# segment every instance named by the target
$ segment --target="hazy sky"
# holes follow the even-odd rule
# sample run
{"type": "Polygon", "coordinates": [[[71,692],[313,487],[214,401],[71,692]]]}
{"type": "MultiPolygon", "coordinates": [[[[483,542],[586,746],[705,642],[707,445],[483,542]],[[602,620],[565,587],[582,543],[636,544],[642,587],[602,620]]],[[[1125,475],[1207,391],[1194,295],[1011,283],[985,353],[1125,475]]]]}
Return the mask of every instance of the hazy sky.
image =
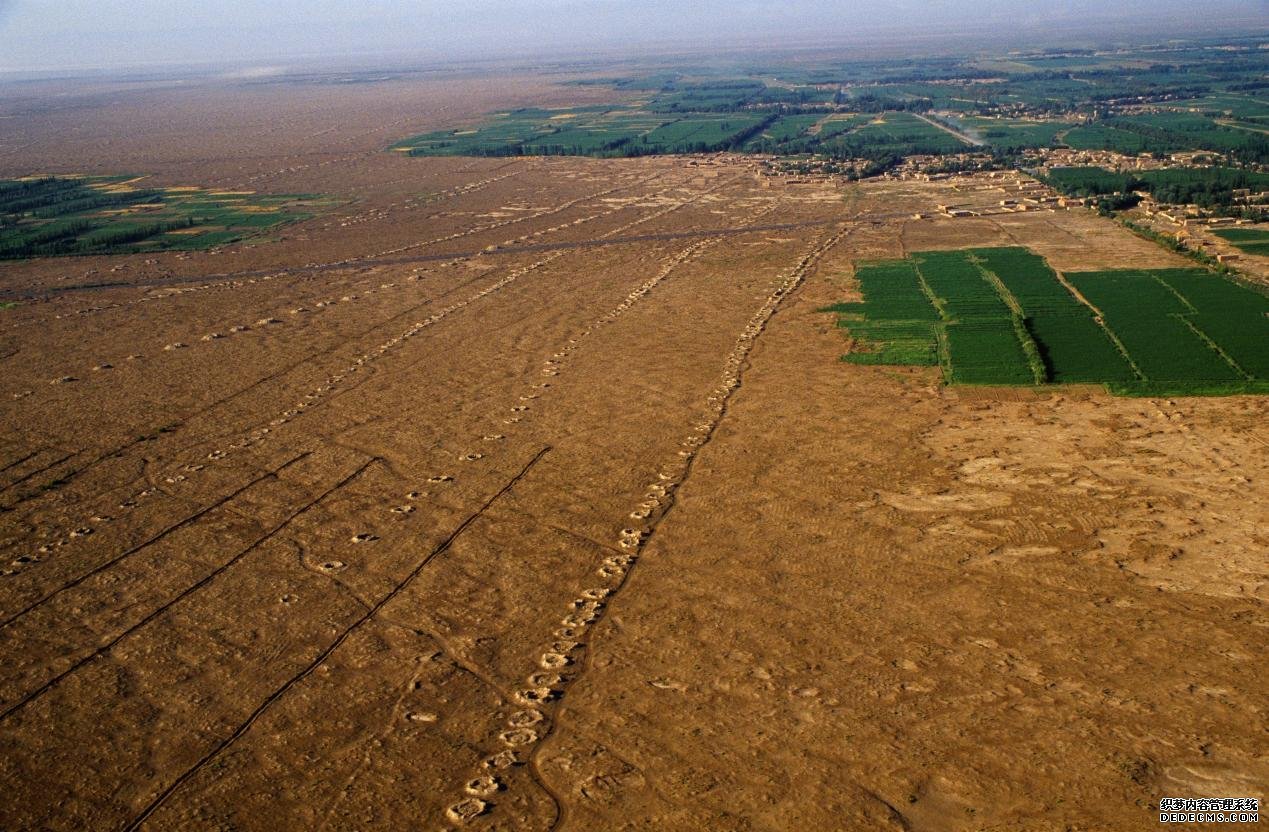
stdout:
{"type": "Polygon", "coordinates": [[[19,70],[133,66],[160,63],[245,62],[276,63],[310,57],[339,57],[372,53],[408,53],[421,62],[509,54],[539,54],[550,49],[577,50],[658,44],[723,46],[734,42],[781,44],[782,39],[840,41],[887,32],[939,33],[980,31],[995,38],[1014,30],[1031,37],[1056,25],[1079,24],[1095,35],[1104,24],[1153,25],[1180,35],[1221,23],[1269,28],[1269,0],[0,0],[0,70],[19,70]]]}

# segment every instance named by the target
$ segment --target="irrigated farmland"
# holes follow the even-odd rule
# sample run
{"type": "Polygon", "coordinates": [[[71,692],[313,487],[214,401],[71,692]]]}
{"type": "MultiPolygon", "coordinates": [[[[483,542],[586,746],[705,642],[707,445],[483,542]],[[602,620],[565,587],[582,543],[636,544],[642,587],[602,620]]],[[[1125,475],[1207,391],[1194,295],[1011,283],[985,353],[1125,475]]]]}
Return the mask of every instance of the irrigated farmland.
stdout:
{"type": "Polygon", "coordinates": [[[1056,273],[1034,254],[1018,247],[916,253],[907,261],[860,265],[857,275],[867,303],[832,307],[861,348],[845,356],[854,363],[928,364],[926,346],[936,342],[945,380],[954,384],[1019,385],[1054,383],[1103,383],[1114,392],[1132,395],[1234,393],[1269,390],[1265,345],[1269,342],[1269,295],[1203,270],[1126,270],[1056,273]],[[939,310],[939,321],[932,325],[924,300],[939,310]]]}
{"type": "Polygon", "coordinates": [[[124,252],[206,248],[233,242],[254,231],[305,218],[314,210],[325,206],[325,201],[312,197],[282,196],[259,196],[250,191],[209,191],[196,187],[144,188],[138,178],[45,176],[0,181],[0,259],[21,259],[69,254],[104,254],[124,252]]]}
{"type": "Polygon", "coordinates": [[[1245,253],[1262,256],[1269,256],[1269,229],[1259,228],[1250,228],[1240,229],[1234,228],[1232,229],[1216,229],[1213,233],[1229,242],[1245,253]]]}

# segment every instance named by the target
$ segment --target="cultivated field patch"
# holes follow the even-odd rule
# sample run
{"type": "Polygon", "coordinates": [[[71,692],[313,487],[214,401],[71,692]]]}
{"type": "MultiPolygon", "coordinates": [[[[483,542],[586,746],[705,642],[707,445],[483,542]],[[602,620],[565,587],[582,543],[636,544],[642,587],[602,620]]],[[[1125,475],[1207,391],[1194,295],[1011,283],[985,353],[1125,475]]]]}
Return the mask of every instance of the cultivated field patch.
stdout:
{"type": "Polygon", "coordinates": [[[733,151],[791,154],[820,153],[836,157],[879,157],[963,152],[971,146],[948,130],[908,112],[835,113],[822,109],[809,113],[787,114],[778,109],[730,109],[729,98],[682,97],[669,102],[659,99],[633,106],[583,107],[558,110],[531,108],[495,114],[475,126],[431,132],[411,137],[393,145],[392,150],[414,156],[481,156],[564,155],[615,157],[733,151]],[[701,108],[695,111],[684,109],[690,105],[701,108]]]}
{"type": "Polygon", "coordinates": [[[940,365],[946,383],[980,385],[1102,384],[1120,395],[1269,393],[1269,295],[1200,269],[1117,270],[1058,274],[1039,256],[1016,246],[916,253],[904,260],[862,264],[856,272],[865,301],[831,307],[855,341],[845,360],[857,364],[940,365]]]}
{"type": "Polygon", "coordinates": [[[277,225],[309,217],[328,202],[318,197],[293,195],[262,195],[247,191],[212,191],[194,187],[146,188],[128,177],[73,177],[49,176],[0,181],[0,259],[21,259],[47,256],[203,249],[225,244],[277,225]]]}
{"type": "Polygon", "coordinates": [[[463,129],[435,131],[409,138],[393,146],[393,150],[413,156],[479,156],[570,155],[616,157],[716,151],[741,145],[775,122],[775,117],[744,113],[710,112],[686,113],[672,111],[661,112],[611,107],[581,107],[562,110],[530,108],[495,115],[477,126],[463,129]]]}
{"type": "Polygon", "coordinates": [[[1234,228],[1230,229],[1216,229],[1212,233],[1224,239],[1242,251],[1248,254],[1263,256],[1269,255],[1269,229],[1259,228],[1234,228]]]}
{"type": "Polygon", "coordinates": [[[1161,112],[1141,115],[1127,115],[1073,128],[1065,135],[1065,142],[1072,148],[1090,150],[1109,150],[1132,155],[1146,152],[1163,154],[1197,150],[1203,150],[1249,160],[1264,158],[1269,136],[1226,124],[1207,114],[1184,112],[1161,112]]]}
{"type": "Polygon", "coordinates": [[[1257,41],[1242,43],[1209,43],[1168,49],[1165,64],[1158,53],[1114,50],[1071,55],[1007,55],[995,60],[947,56],[897,61],[858,60],[698,66],[619,77],[584,78],[565,82],[567,86],[611,89],[612,102],[562,109],[528,108],[492,114],[474,125],[418,135],[393,148],[414,155],[554,155],[621,156],[722,150],[880,160],[898,156],[956,154],[986,147],[998,155],[1016,156],[1029,149],[1068,146],[1075,149],[1162,154],[1201,151],[1222,155],[1228,163],[1264,163],[1269,157],[1269,103],[1258,96],[1266,63],[1257,41]],[[711,131],[707,122],[720,115],[731,124],[757,119],[754,129],[711,131]],[[668,127],[665,137],[652,134],[668,127]]]}
{"type": "Polygon", "coordinates": [[[950,120],[970,136],[983,141],[998,150],[1009,152],[1030,148],[1052,147],[1060,143],[1059,137],[1074,126],[1068,121],[972,116],[962,116],[950,120]]]}
{"type": "Polygon", "coordinates": [[[828,309],[839,313],[841,325],[849,329],[851,335],[868,347],[850,353],[845,358],[853,363],[868,364],[932,365],[938,362],[936,325],[939,320],[938,311],[924,291],[914,265],[909,261],[889,261],[859,265],[856,274],[864,298],[863,302],[838,304],[828,309]]]}

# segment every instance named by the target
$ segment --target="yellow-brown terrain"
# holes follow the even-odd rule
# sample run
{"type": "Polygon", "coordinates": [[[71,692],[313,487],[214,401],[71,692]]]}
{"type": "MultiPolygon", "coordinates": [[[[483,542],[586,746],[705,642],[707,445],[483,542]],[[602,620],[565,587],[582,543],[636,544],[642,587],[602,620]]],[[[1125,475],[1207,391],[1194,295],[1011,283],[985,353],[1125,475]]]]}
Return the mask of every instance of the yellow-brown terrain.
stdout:
{"type": "Polygon", "coordinates": [[[745,157],[425,159],[384,152],[395,138],[496,109],[565,99],[539,80],[472,79],[325,87],[105,88],[70,98],[12,97],[0,126],[0,176],[38,172],[147,173],[155,185],[326,195],[342,201],[335,211],[220,251],[0,263],[0,360],[0,769],[2,829],[1044,830],[1156,828],[1152,806],[1163,795],[1265,795],[1269,402],[1263,398],[1129,399],[1089,388],[1046,392],[945,388],[932,370],[853,366],[838,360],[849,344],[824,306],[853,296],[853,263],[927,248],[1027,244],[1058,269],[1180,264],[1173,255],[1082,209],[969,219],[913,219],[952,197],[964,205],[977,180],[794,184],[766,177],[745,157]]]}

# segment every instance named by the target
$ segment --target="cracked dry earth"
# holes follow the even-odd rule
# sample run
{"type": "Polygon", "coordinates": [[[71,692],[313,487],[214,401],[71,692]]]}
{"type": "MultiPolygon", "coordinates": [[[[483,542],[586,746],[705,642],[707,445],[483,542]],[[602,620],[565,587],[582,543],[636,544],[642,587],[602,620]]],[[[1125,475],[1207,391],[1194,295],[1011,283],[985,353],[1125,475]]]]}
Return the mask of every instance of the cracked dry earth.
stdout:
{"type": "MultiPolygon", "coordinates": [[[[334,212],[226,252],[0,265],[0,288],[24,303],[0,314],[4,434],[0,462],[0,829],[781,829],[1035,830],[1155,828],[1152,801],[1170,795],[1265,796],[1268,405],[1264,399],[1116,399],[1091,389],[1042,394],[940,388],[930,373],[840,363],[847,342],[820,307],[851,296],[853,262],[923,248],[1023,241],[1057,265],[1169,264],[1167,255],[1086,214],[1045,214],[1006,226],[903,219],[948,198],[934,186],[766,185],[743,158],[700,169],[686,160],[421,160],[377,152],[401,127],[328,133],[280,91],[274,120],[246,110],[210,131],[187,96],[150,100],[152,148],[109,150],[116,109],[47,116],[48,138],[0,158],[8,174],[39,165],[64,117],[88,124],[62,148],[74,169],[136,165],[129,153],[154,152],[169,180],[330,193],[348,201],[334,212]]],[[[462,97],[438,83],[351,91],[320,119],[365,125],[405,104],[476,113],[540,89],[492,91],[474,82],[462,97]]]]}

